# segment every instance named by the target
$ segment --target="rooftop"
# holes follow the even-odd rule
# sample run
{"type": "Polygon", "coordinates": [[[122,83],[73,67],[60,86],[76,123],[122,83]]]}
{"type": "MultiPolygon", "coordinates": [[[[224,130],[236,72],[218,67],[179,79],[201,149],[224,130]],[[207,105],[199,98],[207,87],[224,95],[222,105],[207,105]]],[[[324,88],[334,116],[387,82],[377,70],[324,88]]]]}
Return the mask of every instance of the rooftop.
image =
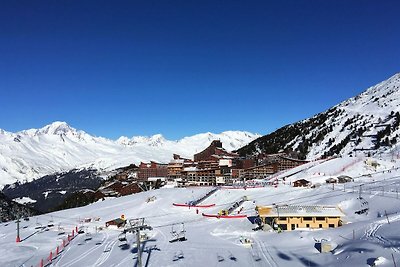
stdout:
{"type": "Polygon", "coordinates": [[[295,205],[277,205],[275,206],[257,206],[257,210],[260,216],[265,217],[276,217],[280,216],[289,217],[318,217],[325,216],[340,217],[345,216],[338,207],[334,206],[308,205],[309,206],[295,205]]]}

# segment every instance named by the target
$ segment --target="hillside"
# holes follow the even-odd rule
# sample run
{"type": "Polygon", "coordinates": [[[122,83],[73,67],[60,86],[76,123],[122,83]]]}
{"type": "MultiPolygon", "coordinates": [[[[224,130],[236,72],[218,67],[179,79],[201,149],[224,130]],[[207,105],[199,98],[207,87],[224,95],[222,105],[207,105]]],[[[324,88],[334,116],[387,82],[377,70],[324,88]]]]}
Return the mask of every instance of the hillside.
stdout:
{"type": "Polygon", "coordinates": [[[364,92],[312,117],[281,128],[267,135],[260,137],[237,151],[243,156],[255,155],[261,153],[275,153],[286,150],[293,150],[299,153],[301,158],[311,159],[336,155],[375,155],[383,153],[389,153],[398,154],[400,114],[400,72],[387,80],[369,88],[364,92]]]}
{"type": "Polygon", "coordinates": [[[26,206],[13,201],[12,201],[8,198],[2,193],[0,193],[0,222],[4,222],[32,216],[40,214],[37,210],[30,208],[26,206]]]}
{"type": "Polygon", "coordinates": [[[63,201],[73,193],[82,190],[96,190],[100,185],[103,180],[96,170],[90,169],[74,170],[62,173],[56,173],[39,178],[27,183],[14,183],[10,185],[6,185],[1,192],[9,198],[22,203],[39,211],[44,213],[55,209],[59,205],[63,204],[63,201]],[[19,200],[22,198],[23,201],[19,200]]]}
{"type": "Polygon", "coordinates": [[[141,161],[149,162],[151,160],[166,163],[170,161],[174,153],[190,158],[195,153],[207,147],[212,140],[220,139],[227,150],[235,150],[247,144],[259,136],[248,132],[234,131],[228,131],[217,134],[210,133],[198,134],[175,141],[167,140],[161,135],[156,135],[149,137],[122,137],[115,141],[101,137],[95,137],[83,131],[74,129],[65,122],[55,122],[40,129],[33,129],[12,133],[0,129],[0,186],[13,183],[17,181],[24,182],[53,173],[66,171],[76,168],[86,167],[101,170],[111,170],[134,163],[137,164],[141,161]]]}

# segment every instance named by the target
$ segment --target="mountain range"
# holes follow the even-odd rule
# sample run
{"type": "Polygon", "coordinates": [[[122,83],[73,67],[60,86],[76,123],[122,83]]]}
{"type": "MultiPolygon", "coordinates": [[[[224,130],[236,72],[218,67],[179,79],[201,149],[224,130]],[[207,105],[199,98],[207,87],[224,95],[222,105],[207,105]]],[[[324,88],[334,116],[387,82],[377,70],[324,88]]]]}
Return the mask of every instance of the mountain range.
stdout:
{"type": "Polygon", "coordinates": [[[256,139],[248,145],[238,150],[242,156],[256,155],[262,153],[276,153],[282,151],[297,151],[301,159],[313,159],[321,157],[336,156],[378,155],[384,153],[392,153],[393,157],[398,156],[399,147],[398,143],[400,132],[399,126],[400,122],[400,72],[376,85],[369,88],[360,94],[310,118],[288,125],[284,126],[269,134],[256,139]]]}
{"type": "Polygon", "coordinates": [[[64,122],[57,121],[38,129],[31,129],[13,133],[0,130],[0,185],[10,184],[17,181],[24,182],[53,173],[82,168],[93,168],[99,170],[111,170],[134,163],[137,164],[143,161],[147,162],[151,160],[159,162],[166,163],[170,161],[174,153],[189,158],[209,145],[212,140],[221,140],[225,149],[230,150],[236,150],[260,136],[260,135],[242,131],[227,131],[219,134],[209,133],[198,134],[175,141],[167,140],[160,134],[147,137],[143,136],[121,137],[116,140],[93,136],[81,130],[76,129],[64,122]]]}
{"type": "Polygon", "coordinates": [[[0,185],[10,184],[16,181],[27,181],[53,173],[82,168],[91,168],[103,171],[111,170],[134,163],[152,160],[165,163],[169,161],[174,153],[189,158],[209,145],[211,141],[217,139],[221,140],[225,149],[238,151],[242,156],[248,157],[263,153],[277,153],[283,151],[296,151],[300,158],[311,159],[333,156],[377,155],[384,153],[392,153],[393,157],[399,155],[400,115],[400,72],[386,80],[369,88],[362,93],[310,118],[285,126],[265,136],[241,131],[227,131],[219,134],[207,133],[198,134],[175,141],[165,139],[160,133],[149,137],[142,136],[122,137],[116,140],[93,136],[83,131],[75,129],[65,122],[54,122],[40,129],[32,129],[11,133],[0,129],[0,185]]]}

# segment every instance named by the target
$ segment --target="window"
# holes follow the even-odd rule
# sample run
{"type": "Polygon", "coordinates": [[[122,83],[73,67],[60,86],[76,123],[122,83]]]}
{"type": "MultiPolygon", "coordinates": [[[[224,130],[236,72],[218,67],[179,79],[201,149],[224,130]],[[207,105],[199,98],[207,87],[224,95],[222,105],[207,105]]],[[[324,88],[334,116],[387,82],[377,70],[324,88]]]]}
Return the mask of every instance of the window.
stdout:
{"type": "Polygon", "coordinates": [[[312,221],[312,217],[304,217],[303,220],[306,221],[312,221]]]}
{"type": "Polygon", "coordinates": [[[306,227],[309,228],[310,226],[310,224],[306,224],[306,227]]]}
{"type": "Polygon", "coordinates": [[[325,221],[325,217],[316,217],[316,221],[325,221]]]}
{"type": "Polygon", "coordinates": [[[322,224],[319,224],[319,228],[322,228],[322,224]]]}
{"type": "Polygon", "coordinates": [[[329,228],[334,228],[336,226],[333,224],[329,224],[329,228]]]}

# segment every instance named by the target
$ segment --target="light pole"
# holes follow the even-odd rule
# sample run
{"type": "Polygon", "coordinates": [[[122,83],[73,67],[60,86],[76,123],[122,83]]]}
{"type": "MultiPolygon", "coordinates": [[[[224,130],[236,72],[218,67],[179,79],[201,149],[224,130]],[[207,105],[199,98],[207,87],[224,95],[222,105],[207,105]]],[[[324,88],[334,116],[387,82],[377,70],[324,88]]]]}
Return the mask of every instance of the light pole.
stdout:
{"type": "Polygon", "coordinates": [[[278,232],[280,232],[281,231],[280,222],[279,207],[276,203],[275,206],[277,211],[278,219],[278,224],[277,222],[278,228],[278,232]]]}

